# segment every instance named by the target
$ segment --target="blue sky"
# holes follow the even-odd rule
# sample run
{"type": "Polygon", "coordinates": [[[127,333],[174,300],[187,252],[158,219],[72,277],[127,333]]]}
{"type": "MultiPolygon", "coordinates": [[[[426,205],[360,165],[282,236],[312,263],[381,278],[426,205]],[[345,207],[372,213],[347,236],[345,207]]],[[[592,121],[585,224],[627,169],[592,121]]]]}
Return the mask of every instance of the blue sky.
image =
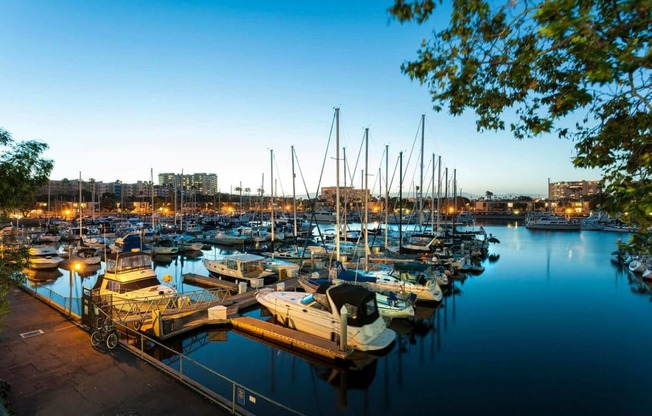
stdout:
{"type": "MultiPolygon", "coordinates": [[[[573,144],[553,137],[518,142],[507,132],[477,132],[472,112],[459,117],[433,112],[428,90],[399,72],[401,63],[414,57],[422,39],[428,37],[434,22],[421,26],[393,22],[386,11],[392,1],[92,1],[0,1],[0,126],[12,133],[15,140],[40,140],[51,146],[45,156],[56,161],[52,179],[77,178],[80,172],[83,180],[137,182],[165,172],[216,173],[223,193],[241,185],[255,190],[263,186],[268,195],[271,187],[270,149],[274,156],[274,180],[278,195],[292,195],[291,145],[296,151],[297,194],[315,193],[320,185],[335,186],[335,137],[330,133],[335,106],[340,108],[340,147],[346,148],[347,166],[355,171],[354,186],[360,187],[365,155],[359,155],[365,127],[369,129],[369,185],[379,194],[378,175],[385,176],[385,145],[389,148],[389,178],[395,175],[399,152],[403,151],[404,195],[419,184],[420,118],[425,113],[424,188],[429,191],[432,154],[442,157],[442,170],[456,171],[458,192],[482,196],[487,190],[499,195],[547,195],[547,181],[599,179],[598,172],[572,168],[573,144]]],[[[439,12],[436,21],[445,21],[445,13],[439,12]]],[[[391,190],[399,189],[395,178],[391,190]]]]}

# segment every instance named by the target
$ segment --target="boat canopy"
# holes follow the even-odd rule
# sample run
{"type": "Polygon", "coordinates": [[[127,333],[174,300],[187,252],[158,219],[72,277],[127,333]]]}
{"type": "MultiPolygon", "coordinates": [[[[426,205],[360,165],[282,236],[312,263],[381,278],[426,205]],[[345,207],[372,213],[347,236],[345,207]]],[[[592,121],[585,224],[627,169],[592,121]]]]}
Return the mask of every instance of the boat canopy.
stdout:
{"type": "MultiPolygon", "coordinates": [[[[375,293],[361,286],[346,284],[331,285],[327,290],[327,294],[337,309],[335,312],[339,314],[340,309],[345,305],[348,315],[348,325],[358,327],[370,324],[376,321],[380,316],[377,307],[375,293]]],[[[317,292],[320,292],[321,286],[317,292]]]]}
{"type": "Polygon", "coordinates": [[[151,258],[149,254],[142,252],[128,252],[124,253],[112,253],[107,256],[106,265],[106,273],[118,273],[130,270],[135,270],[143,268],[151,268],[151,258]]]}

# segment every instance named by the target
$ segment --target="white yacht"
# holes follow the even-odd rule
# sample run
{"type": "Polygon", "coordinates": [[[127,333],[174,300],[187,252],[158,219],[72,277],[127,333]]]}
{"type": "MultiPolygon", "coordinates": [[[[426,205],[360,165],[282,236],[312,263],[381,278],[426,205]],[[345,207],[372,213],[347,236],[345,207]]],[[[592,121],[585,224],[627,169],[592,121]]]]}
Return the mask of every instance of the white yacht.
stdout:
{"type": "Polygon", "coordinates": [[[374,293],[360,286],[343,283],[330,286],[326,285],[320,286],[315,293],[310,293],[291,291],[278,291],[264,290],[257,292],[256,297],[259,303],[265,307],[281,322],[287,327],[338,343],[341,335],[341,318],[340,311],[344,306],[347,311],[347,346],[356,350],[365,351],[382,350],[392,344],[396,337],[396,333],[387,327],[379,312],[374,293]]]}

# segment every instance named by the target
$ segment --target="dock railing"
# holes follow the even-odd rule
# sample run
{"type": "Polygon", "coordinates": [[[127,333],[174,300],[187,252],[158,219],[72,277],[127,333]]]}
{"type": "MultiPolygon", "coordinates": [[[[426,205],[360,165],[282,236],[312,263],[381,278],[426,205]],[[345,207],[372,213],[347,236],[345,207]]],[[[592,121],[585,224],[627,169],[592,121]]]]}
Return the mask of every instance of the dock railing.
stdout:
{"type": "Polygon", "coordinates": [[[135,331],[127,326],[116,323],[122,335],[120,344],[126,349],[180,381],[190,388],[233,414],[244,415],[264,415],[268,414],[281,415],[303,415],[302,413],[257,392],[223,375],[201,363],[183,354],[140,332],[135,331]],[[163,357],[166,362],[153,356],[149,353],[158,349],[158,355],[163,357]]]}

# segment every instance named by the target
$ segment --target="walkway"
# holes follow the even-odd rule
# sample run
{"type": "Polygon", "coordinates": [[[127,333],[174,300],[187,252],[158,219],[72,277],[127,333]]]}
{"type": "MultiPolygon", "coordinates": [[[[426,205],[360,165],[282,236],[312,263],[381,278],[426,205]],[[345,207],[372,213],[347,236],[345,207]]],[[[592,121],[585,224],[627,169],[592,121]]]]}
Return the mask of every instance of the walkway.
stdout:
{"type": "Polygon", "coordinates": [[[13,289],[8,296],[10,312],[3,320],[3,325],[0,331],[0,377],[11,384],[12,391],[9,397],[9,405],[19,415],[69,415],[73,414],[94,415],[200,415],[204,414],[227,415],[231,413],[216,405],[159,370],[119,347],[110,352],[93,348],[90,343],[89,334],[37,299],[19,289],[13,289]],[[38,334],[25,338],[20,335],[30,332],[38,334]]]}

